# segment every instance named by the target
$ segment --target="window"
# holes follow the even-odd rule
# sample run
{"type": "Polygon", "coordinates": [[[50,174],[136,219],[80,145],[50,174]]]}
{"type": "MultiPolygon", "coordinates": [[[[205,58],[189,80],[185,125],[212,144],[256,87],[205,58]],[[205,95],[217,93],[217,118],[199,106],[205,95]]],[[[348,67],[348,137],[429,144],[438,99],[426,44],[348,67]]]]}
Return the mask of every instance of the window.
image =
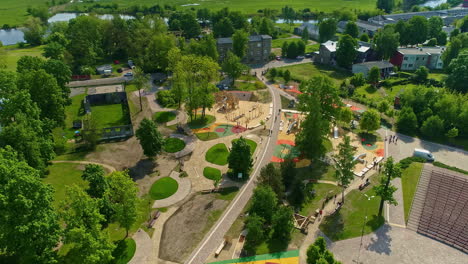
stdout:
{"type": "Polygon", "coordinates": [[[410,68],[413,67],[413,64],[408,64],[409,69],[410,68]]]}
{"type": "Polygon", "coordinates": [[[407,61],[408,59],[408,57],[404,57],[404,60],[407,61]]]}
{"type": "Polygon", "coordinates": [[[425,57],[423,57],[422,60],[425,60],[425,57]]]}
{"type": "Polygon", "coordinates": [[[259,43],[258,42],[257,47],[261,47],[261,43],[259,43]]]}
{"type": "Polygon", "coordinates": [[[419,57],[416,57],[417,62],[419,59],[419,57]]]}

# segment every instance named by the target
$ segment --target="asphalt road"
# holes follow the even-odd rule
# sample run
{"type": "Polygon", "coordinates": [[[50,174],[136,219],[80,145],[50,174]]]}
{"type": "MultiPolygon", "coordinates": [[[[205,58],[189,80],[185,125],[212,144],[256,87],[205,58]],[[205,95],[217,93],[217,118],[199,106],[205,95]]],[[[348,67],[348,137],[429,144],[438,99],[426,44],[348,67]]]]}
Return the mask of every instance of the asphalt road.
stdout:
{"type": "MultiPolygon", "coordinates": [[[[270,162],[276,142],[279,129],[279,119],[275,119],[274,116],[278,114],[281,106],[279,90],[269,86],[267,87],[272,95],[273,107],[273,115],[270,121],[270,128],[273,132],[271,136],[265,141],[265,145],[259,159],[254,166],[254,171],[250,177],[249,181],[243,186],[235,198],[220,218],[211,229],[186,261],[185,264],[203,264],[210,254],[212,254],[222,242],[226,233],[236,219],[237,219],[251,197],[255,186],[255,180],[261,168],[270,162]]],[[[260,73],[264,68],[259,68],[260,73]]]]}

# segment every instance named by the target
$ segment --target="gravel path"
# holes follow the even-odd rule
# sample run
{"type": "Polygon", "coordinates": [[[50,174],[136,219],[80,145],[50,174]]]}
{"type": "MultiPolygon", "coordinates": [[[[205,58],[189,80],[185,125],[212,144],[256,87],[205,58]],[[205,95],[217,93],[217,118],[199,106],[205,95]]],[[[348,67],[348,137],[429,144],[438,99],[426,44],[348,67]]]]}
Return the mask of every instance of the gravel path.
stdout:
{"type": "Polygon", "coordinates": [[[161,200],[156,200],[153,205],[153,208],[157,208],[166,207],[173,205],[183,200],[186,196],[190,194],[191,186],[191,182],[187,177],[183,178],[179,177],[179,173],[174,171],[172,171],[169,177],[170,177],[177,181],[178,185],[178,189],[177,189],[176,193],[175,193],[169,197],[161,200]]]}
{"type": "Polygon", "coordinates": [[[154,257],[154,253],[153,243],[151,239],[147,233],[143,230],[142,229],[138,229],[138,231],[134,234],[132,238],[133,238],[136,244],[136,249],[135,253],[133,257],[128,263],[129,264],[146,264],[153,263],[154,257]]]}

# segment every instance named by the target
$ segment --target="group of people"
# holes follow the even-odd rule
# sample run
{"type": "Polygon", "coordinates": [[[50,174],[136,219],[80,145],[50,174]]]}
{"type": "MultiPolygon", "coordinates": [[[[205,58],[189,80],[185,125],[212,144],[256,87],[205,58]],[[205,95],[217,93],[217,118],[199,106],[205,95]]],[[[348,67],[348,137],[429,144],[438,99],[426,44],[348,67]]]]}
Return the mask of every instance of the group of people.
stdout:
{"type": "MultiPolygon", "coordinates": [[[[389,138],[389,143],[393,143],[392,142],[396,144],[397,144],[398,141],[398,137],[395,135],[390,135],[389,138]]],[[[387,137],[385,137],[385,142],[387,139],[387,137]]]]}

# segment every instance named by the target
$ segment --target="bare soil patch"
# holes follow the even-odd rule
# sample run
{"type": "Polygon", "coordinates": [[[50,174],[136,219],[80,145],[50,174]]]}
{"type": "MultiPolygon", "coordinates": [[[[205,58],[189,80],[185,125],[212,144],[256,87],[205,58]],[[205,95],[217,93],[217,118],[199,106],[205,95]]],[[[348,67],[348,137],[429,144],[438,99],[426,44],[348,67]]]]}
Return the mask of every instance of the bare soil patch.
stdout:
{"type": "Polygon", "coordinates": [[[196,246],[202,240],[204,235],[215,222],[227,205],[229,201],[219,200],[212,194],[207,195],[195,195],[182,205],[167,221],[164,226],[160,245],[159,258],[175,262],[182,263],[196,246]]]}

